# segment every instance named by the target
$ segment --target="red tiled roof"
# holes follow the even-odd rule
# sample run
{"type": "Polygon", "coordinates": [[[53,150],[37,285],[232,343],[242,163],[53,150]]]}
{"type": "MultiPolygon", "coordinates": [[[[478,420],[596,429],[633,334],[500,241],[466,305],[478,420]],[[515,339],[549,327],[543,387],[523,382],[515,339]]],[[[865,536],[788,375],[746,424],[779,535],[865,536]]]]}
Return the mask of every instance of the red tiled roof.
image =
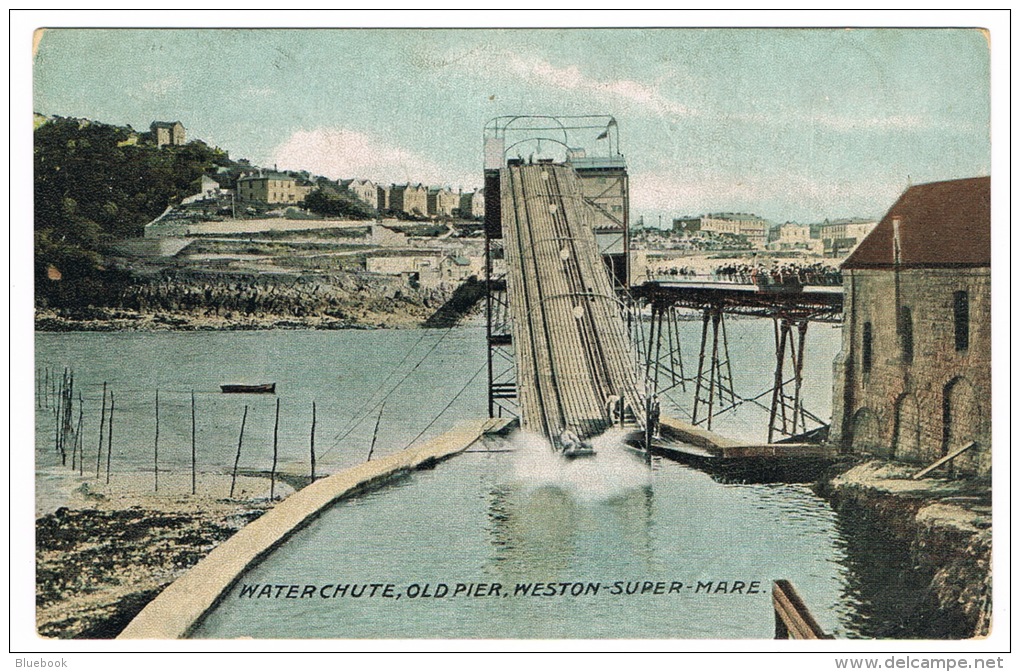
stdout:
{"type": "Polygon", "coordinates": [[[990,177],[978,177],[917,185],[907,189],[874,229],[842,264],[842,268],[894,267],[893,218],[900,218],[900,265],[905,267],[946,266],[990,266],[990,177]]]}

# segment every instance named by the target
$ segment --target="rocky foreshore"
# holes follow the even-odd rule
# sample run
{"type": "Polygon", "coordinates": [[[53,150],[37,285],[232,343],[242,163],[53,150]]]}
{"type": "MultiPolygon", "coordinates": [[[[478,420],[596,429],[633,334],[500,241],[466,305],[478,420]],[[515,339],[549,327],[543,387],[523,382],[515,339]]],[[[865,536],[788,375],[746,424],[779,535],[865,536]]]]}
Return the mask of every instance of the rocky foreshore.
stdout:
{"type": "Polygon", "coordinates": [[[115,288],[108,288],[88,302],[78,297],[74,303],[55,303],[42,300],[35,308],[35,331],[197,331],[291,329],[416,328],[450,311],[462,315],[474,309],[480,296],[476,291],[464,299],[463,287],[480,285],[476,280],[430,287],[411,286],[403,278],[352,273],[303,277],[202,275],[179,273],[175,275],[147,280],[140,279],[115,288]]]}
{"type": "MultiPolygon", "coordinates": [[[[200,474],[195,495],[190,494],[190,476],[162,474],[159,493],[141,492],[141,480],[129,474],[116,475],[109,486],[85,480],[70,494],[65,505],[36,519],[36,615],[38,635],[50,638],[106,639],[115,637],[149,601],[218,545],[274,505],[267,497],[268,479],[239,475],[237,482],[237,498],[229,499],[230,475],[200,474]]],[[[276,492],[285,497],[293,489],[278,482],[276,492]]]]}
{"type": "Polygon", "coordinates": [[[927,585],[918,610],[898,634],[902,637],[957,639],[988,636],[991,628],[991,525],[991,483],[969,479],[924,478],[913,480],[918,467],[878,459],[855,465],[816,485],[818,492],[829,499],[836,510],[864,516],[908,550],[914,570],[927,585]]]}

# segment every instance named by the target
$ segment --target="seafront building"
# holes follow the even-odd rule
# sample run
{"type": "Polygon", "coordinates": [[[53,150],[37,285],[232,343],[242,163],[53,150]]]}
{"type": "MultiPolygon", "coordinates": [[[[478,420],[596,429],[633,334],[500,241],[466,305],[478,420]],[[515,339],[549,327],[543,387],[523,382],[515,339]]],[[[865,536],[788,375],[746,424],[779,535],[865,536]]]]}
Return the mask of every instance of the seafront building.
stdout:
{"type": "Polygon", "coordinates": [[[834,402],[830,440],[849,452],[868,453],[925,466],[965,446],[972,446],[954,460],[953,469],[962,474],[990,477],[991,465],[990,177],[982,177],[918,185],[908,188],[842,266],[844,290],[844,318],[842,348],[834,366],[834,402]]]}
{"type": "Polygon", "coordinates": [[[719,233],[742,236],[755,248],[763,249],[768,241],[769,224],[767,220],[752,214],[742,213],[716,213],[702,216],[700,223],[700,230],[713,233],[719,233]]]}

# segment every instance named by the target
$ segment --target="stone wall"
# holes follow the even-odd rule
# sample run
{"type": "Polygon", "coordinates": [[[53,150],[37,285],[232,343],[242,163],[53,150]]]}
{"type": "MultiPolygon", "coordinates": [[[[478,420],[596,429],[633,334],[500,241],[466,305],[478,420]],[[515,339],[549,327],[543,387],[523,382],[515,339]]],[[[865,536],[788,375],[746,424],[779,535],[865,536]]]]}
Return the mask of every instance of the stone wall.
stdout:
{"type": "Polygon", "coordinates": [[[958,472],[988,477],[991,467],[991,354],[990,273],[988,268],[906,269],[901,271],[862,269],[844,270],[844,321],[842,349],[834,365],[834,412],[830,437],[846,451],[870,453],[924,465],[974,440],[979,445],[953,461],[958,472]],[[967,349],[957,350],[954,313],[954,293],[967,292],[969,330],[967,349]],[[871,367],[866,371],[864,345],[866,325],[871,329],[871,367]],[[910,310],[909,329],[896,316],[905,308],[910,310]],[[907,352],[906,341],[912,340],[912,359],[907,352]]]}

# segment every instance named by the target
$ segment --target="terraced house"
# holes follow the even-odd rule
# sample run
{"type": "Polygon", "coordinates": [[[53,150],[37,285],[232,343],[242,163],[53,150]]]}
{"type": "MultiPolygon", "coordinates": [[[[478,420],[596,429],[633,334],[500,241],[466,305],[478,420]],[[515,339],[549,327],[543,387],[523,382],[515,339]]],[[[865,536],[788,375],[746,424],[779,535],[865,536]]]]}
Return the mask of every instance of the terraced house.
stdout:
{"type": "Polygon", "coordinates": [[[454,210],[459,207],[459,196],[450,189],[445,187],[434,187],[429,189],[427,199],[428,214],[433,217],[452,216],[454,210]]]}
{"type": "Polygon", "coordinates": [[[358,179],[349,179],[341,182],[341,185],[350,191],[355,197],[366,205],[374,209],[378,207],[378,189],[376,184],[370,180],[358,179]]]}
{"type": "Polygon", "coordinates": [[[424,216],[428,213],[428,189],[420,183],[416,184],[392,185],[389,194],[389,210],[424,216]]]}

